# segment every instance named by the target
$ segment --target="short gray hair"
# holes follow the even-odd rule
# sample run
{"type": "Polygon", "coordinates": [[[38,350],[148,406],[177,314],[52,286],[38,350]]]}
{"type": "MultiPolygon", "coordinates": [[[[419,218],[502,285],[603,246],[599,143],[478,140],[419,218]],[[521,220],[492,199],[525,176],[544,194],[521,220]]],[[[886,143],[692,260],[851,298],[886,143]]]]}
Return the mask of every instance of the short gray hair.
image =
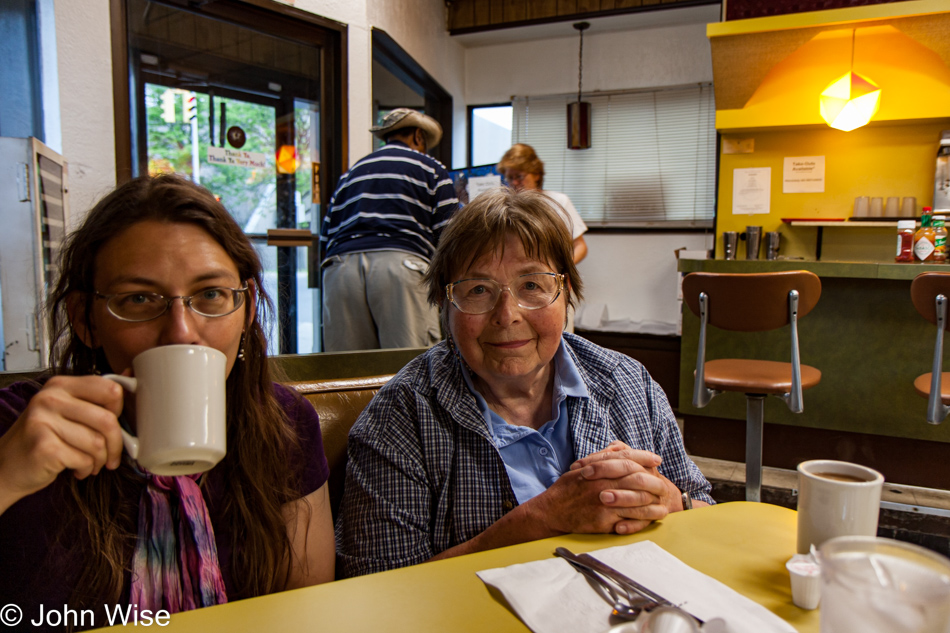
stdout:
{"type": "Polygon", "coordinates": [[[516,191],[504,186],[481,193],[473,201],[456,212],[442,234],[424,281],[428,288],[428,301],[434,305],[441,305],[445,297],[445,285],[457,280],[453,278],[479,258],[490,253],[502,253],[508,236],[516,236],[520,240],[527,256],[550,265],[558,272],[565,274],[568,305],[575,306],[582,298],[582,282],[573,260],[573,239],[564,219],[556,210],[557,202],[542,192],[532,191],[516,191]]]}

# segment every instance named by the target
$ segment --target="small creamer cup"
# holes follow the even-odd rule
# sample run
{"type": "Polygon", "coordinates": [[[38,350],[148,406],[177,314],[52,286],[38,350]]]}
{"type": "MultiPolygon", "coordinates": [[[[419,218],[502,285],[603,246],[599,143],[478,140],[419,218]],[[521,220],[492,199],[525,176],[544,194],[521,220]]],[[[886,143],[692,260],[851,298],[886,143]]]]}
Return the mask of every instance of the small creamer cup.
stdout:
{"type": "Polygon", "coordinates": [[[793,603],[800,608],[810,610],[818,607],[821,597],[821,572],[820,567],[810,555],[795,554],[786,564],[790,579],[793,603]]]}

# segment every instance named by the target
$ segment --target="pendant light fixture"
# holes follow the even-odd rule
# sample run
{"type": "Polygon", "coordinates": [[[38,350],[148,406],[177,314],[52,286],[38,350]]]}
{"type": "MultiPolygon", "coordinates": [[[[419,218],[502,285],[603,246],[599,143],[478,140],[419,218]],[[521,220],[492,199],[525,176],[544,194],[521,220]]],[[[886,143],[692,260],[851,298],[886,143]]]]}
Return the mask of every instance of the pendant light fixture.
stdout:
{"type": "Polygon", "coordinates": [[[567,105],[567,149],[587,149],[591,147],[591,104],[582,100],[583,42],[583,31],[589,28],[589,22],[579,22],[572,25],[580,34],[578,77],[578,96],[577,101],[567,105]]]}
{"type": "Polygon", "coordinates": [[[849,72],[828,85],[820,96],[820,114],[830,127],[845,131],[850,131],[867,124],[880,107],[881,90],[873,81],[854,72],[854,65],[856,30],[852,29],[851,66],[849,72]]]}

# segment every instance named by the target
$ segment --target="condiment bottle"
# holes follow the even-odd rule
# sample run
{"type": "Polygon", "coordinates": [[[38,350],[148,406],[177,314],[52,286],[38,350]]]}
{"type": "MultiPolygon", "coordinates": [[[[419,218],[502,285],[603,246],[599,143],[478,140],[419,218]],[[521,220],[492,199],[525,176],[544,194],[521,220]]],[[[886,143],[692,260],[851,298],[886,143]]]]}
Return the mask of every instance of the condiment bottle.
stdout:
{"type": "Polygon", "coordinates": [[[895,262],[914,262],[914,249],[913,251],[916,224],[916,220],[902,220],[898,222],[897,248],[895,262]]]}
{"type": "Polygon", "coordinates": [[[932,216],[930,212],[930,207],[924,207],[921,219],[921,226],[915,234],[914,243],[914,251],[915,259],[922,262],[933,261],[935,248],[935,237],[934,230],[932,226],[932,216]]]}
{"type": "Polygon", "coordinates": [[[934,231],[934,244],[935,248],[933,256],[933,263],[937,263],[942,264],[947,262],[947,238],[948,232],[945,226],[946,216],[942,215],[933,215],[934,231]]]}

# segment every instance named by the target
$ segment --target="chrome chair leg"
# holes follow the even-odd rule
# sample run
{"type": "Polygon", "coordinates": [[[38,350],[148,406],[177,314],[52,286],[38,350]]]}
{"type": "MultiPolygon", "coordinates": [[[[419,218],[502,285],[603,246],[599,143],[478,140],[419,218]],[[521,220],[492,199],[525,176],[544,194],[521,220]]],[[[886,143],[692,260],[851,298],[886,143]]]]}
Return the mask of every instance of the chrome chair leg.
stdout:
{"type": "Polygon", "coordinates": [[[746,449],[745,453],[746,469],[746,501],[761,502],[763,437],[764,415],[764,403],[767,396],[760,394],[746,394],[747,400],[746,435],[746,449]]]}

